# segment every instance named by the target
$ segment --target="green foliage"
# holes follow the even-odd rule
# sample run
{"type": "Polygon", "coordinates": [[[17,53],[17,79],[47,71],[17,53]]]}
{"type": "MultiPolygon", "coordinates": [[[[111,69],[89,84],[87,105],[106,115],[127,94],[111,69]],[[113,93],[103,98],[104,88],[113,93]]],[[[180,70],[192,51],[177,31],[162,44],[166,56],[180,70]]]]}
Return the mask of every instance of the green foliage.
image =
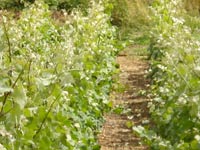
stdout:
{"type": "Polygon", "coordinates": [[[118,26],[118,27],[122,26],[126,24],[128,20],[127,21],[128,17],[128,8],[127,4],[125,0],[111,0],[113,4],[112,20],[112,24],[118,26]]]}
{"type": "Polygon", "coordinates": [[[22,2],[21,4],[18,0],[2,0],[0,4],[0,9],[10,8],[17,7],[18,7],[18,8],[22,6],[22,2]]]}
{"type": "Polygon", "coordinates": [[[109,94],[113,81],[112,77],[115,72],[115,55],[117,51],[115,47],[115,28],[111,27],[109,23],[109,15],[105,14],[103,4],[99,3],[94,3],[88,11],[87,17],[78,12],[73,12],[69,20],[62,25],[58,26],[51,18],[51,14],[48,9],[48,6],[38,1],[29,8],[23,10],[19,20],[15,20],[3,17],[3,23],[0,28],[0,92],[0,149],[17,150],[23,149],[28,150],[38,149],[42,150],[71,149],[85,149],[92,150],[99,149],[96,139],[96,135],[101,127],[103,119],[102,114],[109,109],[109,94]]]}
{"type": "Polygon", "coordinates": [[[133,35],[135,35],[135,32],[143,32],[149,25],[150,27],[150,20],[149,16],[150,16],[149,6],[151,5],[150,1],[144,0],[111,0],[111,1],[113,4],[113,9],[111,17],[112,17],[112,24],[117,26],[119,28],[118,33],[118,39],[124,41],[133,40],[133,35]]]}
{"type": "Polygon", "coordinates": [[[44,0],[46,4],[47,4],[53,9],[64,9],[68,11],[72,11],[75,8],[79,8],[83,11],[86,12],[88,7],[89,7],[90,1],[91,0],[44,0]]]}
{"type": "Polygon", "coordinates": [[[149,2],[145,0],[111,0],[114,6],[112,14],[113,24],[118,26],[120,27],[124,26],[126,27],[139,28],[138,24],[139,25],[143,25],[148,24],[149,20],[148,18],[149,14],[148,6],[150,5],[150,2],[149,2]]]}
{"type": "Polygon", "coordinates": [[[158,0],[153,3],[154,21],[154,27],[151,32],[150,58],[151,64],[150,74],[152,78],[152,84],[151,89],[153,98],[150,110],[152,115],[153,121],[155,125],[153,130],[149,130],[142,127],[134,128],[137,133],[145,139],[152,149],[159,150],[196,150],[200,148],[200,95],[199,97],[200,91],[200,75],[199,77],[200,69],[199,65],[200,63],[200,43],[197,35],[200,28],[198,22],[196,22],[196,26],[192,26],[186,19],[186,16],[192,20],[192,16],[187,16],[184,6],[181,0],[164,0],[162,1],[158,0]]]}
{"type": "MultiPolygon", "coordinates": [[[[68,11],[72,11],[75,8],[79,8],[84,11],[86,11],[89,6],[90,2],[90,0],[41,0],[43,1],[47,4],[48,4],[51,9],[64,9],[68,11]]],[[[34,3],[37,0],[2,0],[0,4],[0,8],[3,9],[11,9],[9,8],[16,9],[21,9],[25,7],[25,5],[34,3]]]]}

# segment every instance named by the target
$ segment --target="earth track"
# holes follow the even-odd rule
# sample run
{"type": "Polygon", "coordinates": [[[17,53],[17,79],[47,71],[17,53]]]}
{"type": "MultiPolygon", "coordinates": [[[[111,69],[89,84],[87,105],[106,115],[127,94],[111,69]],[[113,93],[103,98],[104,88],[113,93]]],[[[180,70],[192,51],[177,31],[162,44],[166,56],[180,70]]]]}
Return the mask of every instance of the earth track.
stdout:
{"type": "Polygon", "coordinates": [[[126,87],[124,92],[122,93],[113,92],[111,98],[113,102],[114,106],[120,106],[124,107],[127,112],[122,114],[110,113],[105,115],[105,119],[106,121],[103,127],[102,131],[99,136],[99,142],[101,146],[101,150],[148,150],[147,146],[141,144],[141,139],[134,134],[131,128],[132,125],[141,125],[148,124],[149,121],[148,100],[142,93],[147,89],[148,81],[145,77],[148,67],[148,63],[143,57],[139,56],[132,56],[122,55],[117,57],[117,61],[120,66],[120,72],[121,72],[119,76],[121,84],[126,87]]]}

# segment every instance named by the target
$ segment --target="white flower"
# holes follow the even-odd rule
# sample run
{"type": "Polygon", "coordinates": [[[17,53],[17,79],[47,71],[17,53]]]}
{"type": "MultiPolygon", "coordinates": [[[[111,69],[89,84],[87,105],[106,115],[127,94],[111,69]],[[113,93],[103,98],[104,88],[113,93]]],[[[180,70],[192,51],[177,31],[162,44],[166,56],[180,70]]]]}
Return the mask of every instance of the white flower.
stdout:
{"type": "Polygon", "coordinates": [[[194,70],[196,73],[200,74],[200,66],[196,66],[194,69],[194,70]]]}
{"type": "Polygon", "coordinates": [[[80,124],[79,123],[75,123],[74,125],[76,128],[80,128],[80,124]]]}
{"type": "Polygon", "coordinates": [[[200,135],[195,135],[195,139],[198,141],[200,141],[200,135]]]}
{"type": "Polygon", "coordinates": [[[0,150],[7,150],[1,143],[0,145],[0,150]]]}

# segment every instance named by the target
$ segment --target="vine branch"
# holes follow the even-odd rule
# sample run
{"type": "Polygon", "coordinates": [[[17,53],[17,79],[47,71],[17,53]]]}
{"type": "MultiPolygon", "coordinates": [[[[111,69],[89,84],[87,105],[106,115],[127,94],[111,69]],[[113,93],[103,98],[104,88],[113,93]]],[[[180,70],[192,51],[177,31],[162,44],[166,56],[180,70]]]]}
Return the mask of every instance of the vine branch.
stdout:
{"type": "Polygon", "coordinates": [[[4,21],[2,21],[3,25],[3,27],[5,34],[6,39],[8,46],[9,60],[10,64],[12,62],[12,58],[11,45],[10,39],[8,33],[8,31],[6,27],[5,19],[1,19],[4,21]]]}
{"type": "MultiPolygon", "coordinates": [[[[3,104],[1,108],[0,113],[1,114],[0,117],[3,116],[3,110],[7,101],[8,97],[11,93],[12,92],[6,92],[4,95],[4,97],[3,104]]],[[[26,67],[24,67],[19,74],[17,78],[14,83],[13,83],[11,87],[13,88],[11,89],[14,89],[18,81],[22,75],[24,71],[24,68],[26,67]]]]}
{"type": "Polygon", "coordinates": [[[56,97],[56,98],[51,104],[43,120],[42,121],[41,125],[40,125],[35,134],[33,137],[34,140],[36,137],[40,132],[44,124],[48,117],[48,116],[52,109],[54,104],[55,104],[55,103],[60,97],[60,95],[56,97]]]}

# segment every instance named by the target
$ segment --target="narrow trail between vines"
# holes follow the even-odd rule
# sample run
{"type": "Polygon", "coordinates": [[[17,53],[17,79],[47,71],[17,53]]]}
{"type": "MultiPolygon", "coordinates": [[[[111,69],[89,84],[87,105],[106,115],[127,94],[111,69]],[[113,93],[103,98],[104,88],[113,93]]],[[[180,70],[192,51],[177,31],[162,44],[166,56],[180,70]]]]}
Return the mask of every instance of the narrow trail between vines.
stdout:
{"type": "MultiPolygon", "coordinates": [[[[147,89],[148,81],[145,77],[146,71],[148,68],[148,63],[144,58],[144,56],[140,56],[136,54],[128,54],[126,51],[124,53],[118,56],[117,61],[120,66],[120,74],[119,76],[121,84],[126,88],[123,92],[113,92],[111,95],[111,99],[113,102],[114,106],[119,106],[124,107],[125,112],[119,114],[112,112],[105,115],[106,121],[104,125],[101,133],[99,136],[99,142],[101,146],[101,150],[146,150],[149,148],[141,144],[141,139],[133,133],[132,128],[133,125],[143,125],[148,124],[149,115],[148,110],[148,100],[146,96],[141,93],[147,89]]],[[[136,47],[132,47],[131,49],[133,52],[136,47]]]]}

